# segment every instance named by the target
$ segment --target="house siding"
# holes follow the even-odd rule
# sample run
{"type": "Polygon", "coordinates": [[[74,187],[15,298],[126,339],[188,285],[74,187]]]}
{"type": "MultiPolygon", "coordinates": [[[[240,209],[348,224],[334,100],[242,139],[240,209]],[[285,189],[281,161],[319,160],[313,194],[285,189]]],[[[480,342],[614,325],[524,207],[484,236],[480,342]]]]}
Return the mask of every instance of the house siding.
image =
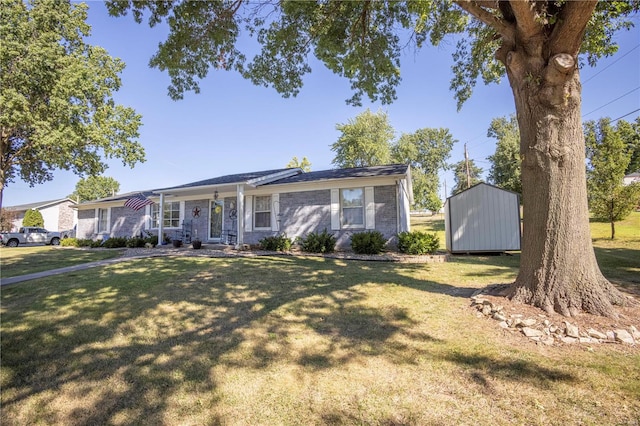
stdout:
{"type": "Polygon", "coordinates": [[[108,234],[111,237],[125,237],[144,236],[145,222],[145,210],[143,209],[137,211],[127,207],[111,207],[110,224],[110,230],[108,234]]]}
{"type": "MultiPolygon", "coordinates": [[[[349,249],[351,236],[355,233],[364,232],[366,229],[343,229],[331,231],[331,191],[327,189],[298,192],[280,193],[279,200],[280,220],[279,231],[257,231],[245,232],[244,241],[248,244],[258,244],[261,238],[273,235],[278,232],[283,233],[294,240],[298,237],[303,238],[311,232],[321,232],[325,229],[336,237],[336,247],[340,249],[349,249]]],[[[375,219],[376,229],[382,233],[390,245],[395,245],[397,230],[397,206],[395,186],[389,186],[374,187],[375,219]]]]}
{"type": "Polygon", "coordinates": [[[88,210],[78,210],[78,224],[77,228],[76,233],[77,238],[82,239],[89,239],[94,237],[95,227],[94,223],[95,213],[96,212],[92,209],[88,210]]]}

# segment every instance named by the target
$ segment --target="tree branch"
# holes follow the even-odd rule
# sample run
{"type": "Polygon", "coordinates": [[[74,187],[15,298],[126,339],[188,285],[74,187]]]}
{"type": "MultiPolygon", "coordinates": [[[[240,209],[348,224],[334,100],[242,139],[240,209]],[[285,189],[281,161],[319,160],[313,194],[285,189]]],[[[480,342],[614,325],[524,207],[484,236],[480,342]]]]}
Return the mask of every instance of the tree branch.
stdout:
{"type": "Polygon", "coordinates": [[[510,43],[513,43],[515,36],[515,32],[513,27],[495,15],[479,6],[486,4],[486,2],[480,2],[468,0],[455,0],[455,2],[459,7],[485,24],[496,30],[496,32],[500,34],[504,40],[510,43]]]}
{"type": "Polygon", "coordinates": [[[587,24],[593,14],[598,0],[585,0],[583,1],[569,1],[565,3],[558,17],[558,21],[550,37],[549,45],[549,56],[551,57],[557,54],[566,53],[574,56],[578,55],[583,39],[587,24]]]}
{"type": "Polygon", "coordinates": [[[534,5],[529,1],[515,0],[511,0],[510,3],[512,10],[516,18],[516,24],[520,34],[526,40],[541,34],[543,29],[542,25],[536,21],[536,13],[533,7],[534,5]]]}

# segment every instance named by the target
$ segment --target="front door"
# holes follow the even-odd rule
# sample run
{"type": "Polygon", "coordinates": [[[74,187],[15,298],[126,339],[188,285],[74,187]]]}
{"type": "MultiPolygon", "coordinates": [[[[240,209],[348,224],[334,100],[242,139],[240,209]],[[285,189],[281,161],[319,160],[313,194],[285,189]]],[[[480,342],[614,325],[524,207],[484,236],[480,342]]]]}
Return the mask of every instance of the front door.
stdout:
{"type": "Polygon", "coordinates": [[[222,239],[223,211],[223,207],[224,205],[222,201],[211,201],[210,206],[210,213],[209,240],[220,242],[222,239]]]}

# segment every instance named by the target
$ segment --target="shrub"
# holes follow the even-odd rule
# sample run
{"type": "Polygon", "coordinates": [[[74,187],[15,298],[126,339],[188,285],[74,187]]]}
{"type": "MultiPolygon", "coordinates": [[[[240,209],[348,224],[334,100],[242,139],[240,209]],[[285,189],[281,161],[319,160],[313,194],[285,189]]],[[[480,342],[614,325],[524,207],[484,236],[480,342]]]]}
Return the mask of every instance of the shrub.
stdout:
{"type": "Polygon", "coordinates": [[[434,254],[438,250],[440,242],[436,234],[430,234],[418,231],[411,232],[402,232],[398,234],[398,248],[400,252],[412,255],[434,254]]]}
{"type": "Polygon", "coordinates": [[[119,248],[126,247],[127,245],[127,238],[125,237],[112,237],[105,240],[102,244],[102,246],[106,248],[119,248]]]}
{"type": "Polygon", "coordinates": [[[41,212],[34,209],[30,209],[25,212],[24,218],[23,216],[22,226],[27,227],[44,227],[44,220],[41,212]]]}
{"type": "Polygon", "coordinates": [[[75,238],[66,238],[61,240],[60,245],[63,247],[79,247],[79,243],[77,239],[75,238]]]}
{"type": "Polygon", "coordinates": [[[93,247],[94,241],[90,239],[76,239],[76,243],[78,247],[93,247]]]}
{"type": "Polygon", "coordinates": [[[336,239],[333,234],[328,233],[326,228],[320,233],[314,232],[310,233],[304,238],[302,240],[302,250],[306,252],[315,253],[330,253],[334,251],[336,243],[336,239]]]}
{"type": "Polygon", "coordinates": [[[381,253],[386,242],[384,237],[380,231],[366,231],[364,232],[356,233],[351,236],[351,246],[353,251],[357,254],[377,254],[381,253]]]}
{"type": "Polygon", "coordinates": [[[270,236],[264,238],[259,241],[260,246],[263,250],[276,251],[289,251],[292,244],[292,240],[285,235],[287,234],[280,234],[282,235],[270,236]]]}
{"type": "Polygon", "coordinates": [[[103,243],[103,240],[87,240],[89,241],[88,246],[92,248],[98,248],[102,247],[103,243]]]}
{"type": "Polygon", "coordinates": [[[149,235],[145,238],[145,242],[155,246],[158,244],[158,236],[156,235],[149,235]]]}
{"type": "Polygon", "coordinates": [[[145,244],[148,242],[147,239],[138,237],[133,237],[126,240],[126,247],[131,248],[136,248],[145,247],[145,244]]]}

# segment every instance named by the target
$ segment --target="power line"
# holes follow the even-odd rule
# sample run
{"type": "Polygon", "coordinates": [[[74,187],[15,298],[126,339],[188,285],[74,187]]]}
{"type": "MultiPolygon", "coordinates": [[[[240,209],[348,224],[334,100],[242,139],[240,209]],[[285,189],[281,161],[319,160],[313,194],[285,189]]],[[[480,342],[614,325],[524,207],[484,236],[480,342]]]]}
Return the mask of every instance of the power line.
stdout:
{"type": "Polygon", "coordinates": [[[597,111],[626,96],[630,94],[639,89],[640,89],[640,86],[639,86],[635,88],[626,93],[611,101],[593,110],[588,113],[582,115],[583,118],[592,113],[597,111]]]}
{"type": "Polygon", "coordinates": [[[618,58],[610,64],[602,69],[582,83],[583,85],[585,84],[618,62],[623,58],[628,55],[640,46],[640,44],[638,44],[630,50],[618,58]]]}
{"type": "Polygon", "coordinates": [[[637,109],[628,113],[613,120],[611,120],[611,123],[615,123],[617,121],[634,113],[640,111],[640,107],[639,109],[637,109]]]}

